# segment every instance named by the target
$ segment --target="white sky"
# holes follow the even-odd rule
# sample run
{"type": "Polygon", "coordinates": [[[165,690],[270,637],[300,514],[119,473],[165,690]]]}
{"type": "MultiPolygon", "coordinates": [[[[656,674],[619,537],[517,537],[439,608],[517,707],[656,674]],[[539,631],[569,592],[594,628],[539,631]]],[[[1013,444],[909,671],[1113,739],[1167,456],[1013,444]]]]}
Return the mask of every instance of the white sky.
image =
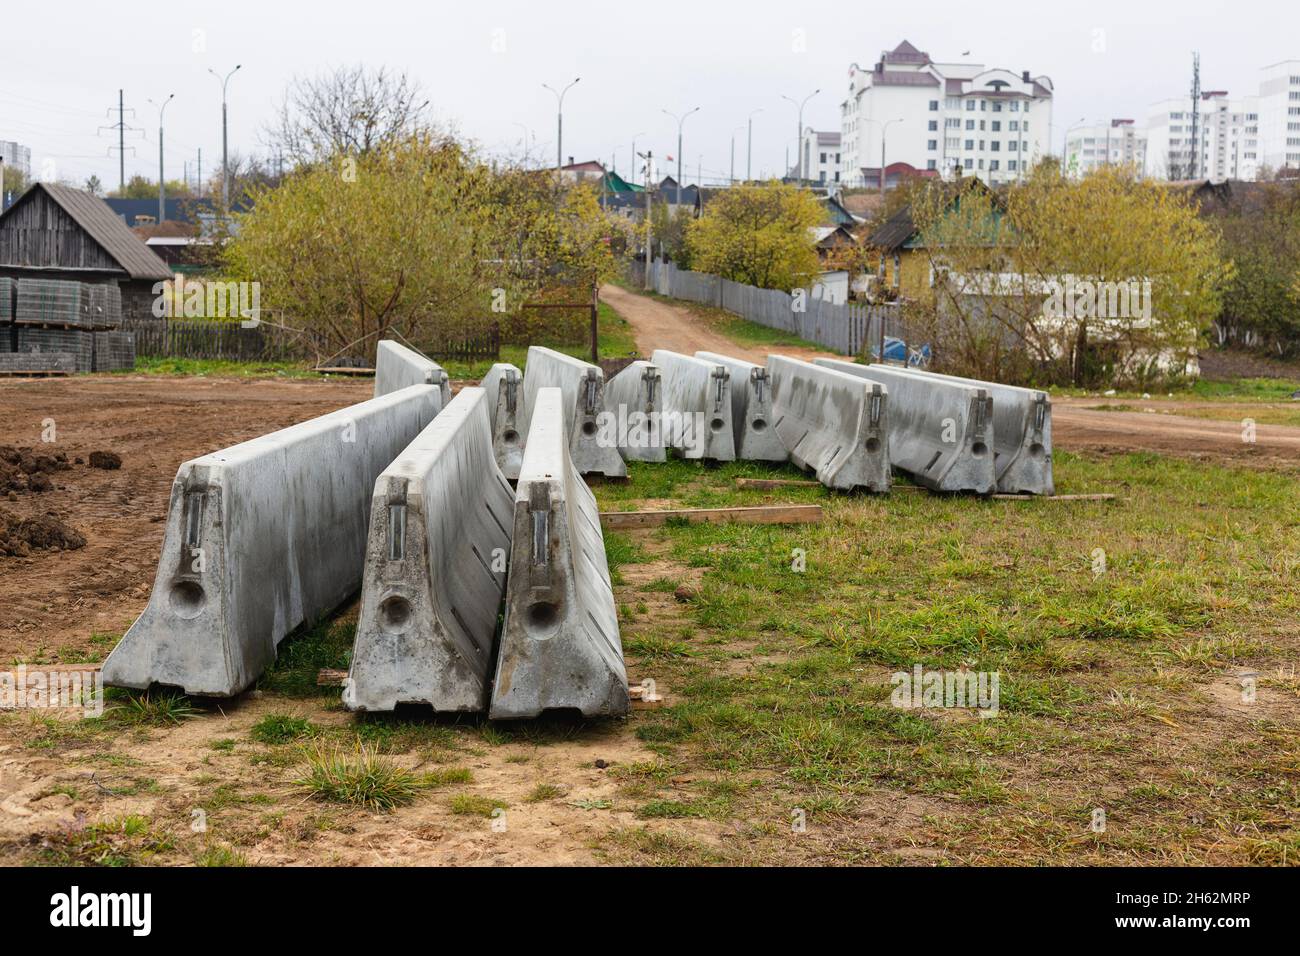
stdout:
{"type": "MultiPolygon", "coordinates": [[[[540,84],[558,86],[582,76],[565,101],[564,154],[607,161],[616,150],[618,171],[628,173],[633,136],[639,149],[676,154],[676,123],[660,111],[702,108],[684,124],[688,183],[702,155],[705,180],[728,175],[730,137],[754,109],[754,172],[779,173],[796,130],[796,110],[781,94],[801,98],[821,86],[805,111],[805,125],[837,130],[850,62],[869,69],[883,50],[907,39],[939,61],[972,61],[1053,78],[1057,91],[1054,113],[1057,149],[1064,129],[1082,118],[1145,117],[1149,104],[1189,90],[1192,49],[1201,51],[1203,88],[1254,94],[1261,66],[1300,56],[1300,3],[1251,0],[1100,0],[1059,9],[1057,5],[953,3],[799,5],[758,0],[635,3],[585,2],[400,3],[389,0],[323,0],[300,4],[236,1],[73,3],[9,2],[0,21],[0,137],[31,146],[36,177],[52,162],[55,176],[81,183],[93,172],[111,189],[118,181],[115,134],[95,128],[115,122],[119,86],[145,135],[128,138],[127,174],[157,175],[157,113],[147,100],[176,95],[166,114],[166,176],[177,179],[202,147],[205,174],[220,161],[220,88],[208,71],[243,67],[230,83],[231,150],[265,152],[257,138],[289,78],[347,62],[406,69],[424,85],[437,115],[489,150],[518,153],[527,127],[535,155],[550,162],[555,154],[555,99],[540,84]],[[804,52],[795,51],[796,31],[802,31],[804,52]]],[[[737,132],[736,172],[744,174],[744,129],[737,132]]]]}

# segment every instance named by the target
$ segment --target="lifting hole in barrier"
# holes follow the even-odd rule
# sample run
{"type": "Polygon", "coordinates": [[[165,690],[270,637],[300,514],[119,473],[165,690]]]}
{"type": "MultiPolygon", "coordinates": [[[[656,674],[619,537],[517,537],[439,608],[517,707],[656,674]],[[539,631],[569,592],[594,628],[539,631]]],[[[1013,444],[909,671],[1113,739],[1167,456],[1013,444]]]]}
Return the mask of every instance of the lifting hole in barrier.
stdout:
{"type": "Polygon", "coordinates": [[[757,418],[752,421],[750,427],[753,432],[761,432],[765,430],[767,426],[767,422],[761,418],[757,418]]]}
{"type": "Polygon", "coordinates": [[[502,436],[502,440],[507,444],[516,444],[520,438],[518,432],[513,429],[507,429],[502,436]]]}
{"type": "Polygon", "coordinates": [[[543,640],[552,636],[558,628],[560,620],[560,614],[558,606],[552,602],[540,601],[529,605],[526,614],[526,626],[532,637],[539,640],[543,640]]]}
{"type": "Polygon", "coordinates": [[[1040,443],[1035,442],[1030,445],[1029,450],[1030,458],[1039,459],[1045,456],[1045,447],[1040,443]]]}
{"type": "Polygon", "coordinates": [[[192,581],[180,581],[173,585],[169,593],[169,604],[171,609],[177,616],[187,619],[191,619],[197,616],[202,610],[206,602],[206,595],[201,585],[192,581]]]}
{"type": "Polygon", "coordinates": [[[972,444],[971,449],[972,454],[977,457],[983,457],[987,452],[987,446],[985,443],[977,441],[972,444]]]}
{"type": "Polygon", "coordinates": [[[714,418],[710,420],[709,427],[713,432],[717,433],[722,431],[725,423],[721,418],[714,418]]]}
{"type": "Polygon", "coordinates": [[[582,425],[581,429],[583,434],[588,437],[596,435],[598,429],[595,420],[586,420],[582,425]]]}
{"type": "Polygon", "coordinates": [[[379,614],[385,628],[392,630],[401,630],[410,619],[412,612],[411,604],[406,598],[395,595],[387,598],[379,605],[379,614]]]}
{"type": "Polygon", "coordinates": [[[880,441],[877,437],[872,437],[867,439],[864,445],[866,451],[873,454],[877,453],[880,449],[880,441]]]}

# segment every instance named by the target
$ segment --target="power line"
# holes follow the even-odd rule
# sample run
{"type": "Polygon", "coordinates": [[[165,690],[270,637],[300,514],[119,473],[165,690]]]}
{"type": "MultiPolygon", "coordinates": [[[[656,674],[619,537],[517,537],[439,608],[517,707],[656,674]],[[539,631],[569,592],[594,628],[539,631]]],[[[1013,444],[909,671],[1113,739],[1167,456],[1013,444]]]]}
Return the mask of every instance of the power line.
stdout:
{"type": "MultiPolygon", "coordinates": [[[[119,142],[116,148],[119,153],[120,195],[125,195],[125,160],[126,150],[125,139],[127,131],[144,135],[144,129],[128,126],[125,121],[125,116],[127,112],[131,113],[134,120],[135,109],[128,110],[124,105],[124,92],[120,89],[117,109],[118,115],[118,123],[99,127],[97,131],[107,130],[117,130],[119,142]]],[[[107,112],[111,118],[112,112],[111,106],[107,112]]],[[[110,153],[114,147],[109,147],[110,153]]],[[[134,146],[132,150],[134,155],[134,146]]]]}

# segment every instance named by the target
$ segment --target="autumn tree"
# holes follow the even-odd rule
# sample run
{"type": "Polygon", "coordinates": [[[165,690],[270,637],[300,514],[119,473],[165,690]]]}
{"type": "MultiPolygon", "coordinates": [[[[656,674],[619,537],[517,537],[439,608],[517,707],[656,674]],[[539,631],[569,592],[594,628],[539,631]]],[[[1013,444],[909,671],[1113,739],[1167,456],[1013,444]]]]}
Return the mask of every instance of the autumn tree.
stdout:
{"type": "Polygon", "coordinates": [[[735,186],[718,192],[704,208],[702,215],[689,225],[686,240],[693,268],[757,287],[789,291],[809,283],[819,269],[812,229],[822,221],[822,206],[810,191],[791,185],[772,182],[767,184],[735,186]]]}
{"type": "Polygon", "coordinates": [[[1223,310],[1214,323],[1219,345],[1234,344],[1251,348],[1266,348],[1280,355],[1300,353],[1300,183],[1269,182],[1246,188],[1245,196],[1216,220],[1222,231],[1225,255],[1231,257],[1237,271],[1223,298],[1223,310]]]}

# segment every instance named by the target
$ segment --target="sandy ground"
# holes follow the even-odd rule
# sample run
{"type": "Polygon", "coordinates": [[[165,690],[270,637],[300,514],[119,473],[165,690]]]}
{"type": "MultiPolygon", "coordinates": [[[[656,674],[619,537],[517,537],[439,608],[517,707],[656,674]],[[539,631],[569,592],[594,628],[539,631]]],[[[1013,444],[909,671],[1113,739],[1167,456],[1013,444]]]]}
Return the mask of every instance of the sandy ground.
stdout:
{"type": "Polygon", "coordinates": [[[772,351],[798,358],[807,359],[821,356],[841,357],[832,352],[797,348],[748,348],[738,345],[710,329],[687,308],[673,305],[610,285],[601,288],[601,299],[617,311],[631,326],[639,353],[647,359],[657,347],[687,354],[702,350],[723,353],[757,363],[765,363],[767,354],[772,351]]]}
{"type": "Polygon", "coordinates": [[[97,450],[116,452],[123,459],[120,470],[106,471],[77,465],[53,475],[55,490],[41,494],[23,493],[15,500],[0,500],[0,507],[24,517],[51,511],[88,538],[81,550],[54,553],[38,552],[27,558],[0,558],[0,661],[45,656],[67,647],[83,647],[94,632],[121,633],[146,605],[160,550],[164,516],[175,472],[182,461],[369,398],[373,387],[369,380],[313,381],[100,376],[78,376],[74,378],[0,382],[0,445],[30,446],[47,453],[64,452],[71,462],[97,450]],[[41,442],[46,423],[52,421],[54,442],[41,442]]]}

